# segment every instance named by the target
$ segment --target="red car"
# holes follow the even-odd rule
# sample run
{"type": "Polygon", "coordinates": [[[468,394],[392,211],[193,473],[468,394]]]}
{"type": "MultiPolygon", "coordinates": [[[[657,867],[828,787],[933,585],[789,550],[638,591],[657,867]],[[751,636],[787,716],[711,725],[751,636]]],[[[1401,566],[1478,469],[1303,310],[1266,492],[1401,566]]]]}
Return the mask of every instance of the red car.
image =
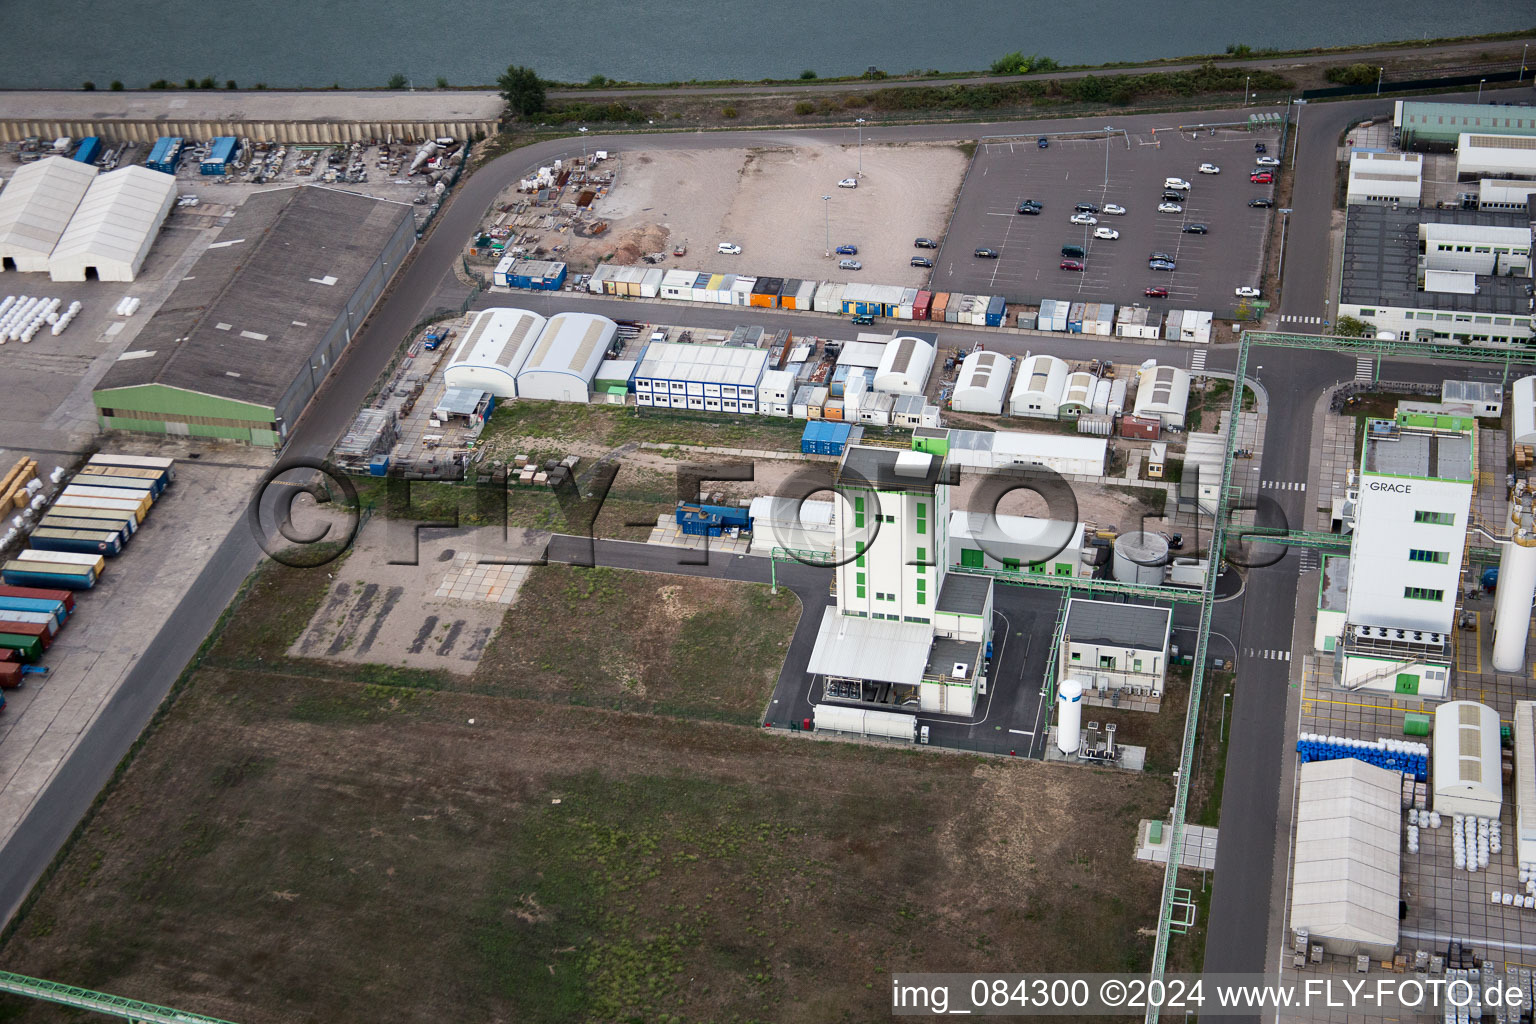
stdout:
{"type": "Polygon", "coordinates": [[[1071,259],[1061,260],[1060,269],[1065,270],[1081,272],[1085,270],[1085,266],[1083,262],[1071,259]]]}
{"type": "Polygon", "coordinates": [[[1273,175],[1268,172],[1259,172],[1251,175],[1250,179],[1252,183],[1265,184],[1273,183],[1273,175]]]}
{"type": "Polygon", "coordinates": [[[1145,288],[1144,295],[1148,297],[1168,297],[1169,293],[1168,288],[1156,286],[1145,288]]]}

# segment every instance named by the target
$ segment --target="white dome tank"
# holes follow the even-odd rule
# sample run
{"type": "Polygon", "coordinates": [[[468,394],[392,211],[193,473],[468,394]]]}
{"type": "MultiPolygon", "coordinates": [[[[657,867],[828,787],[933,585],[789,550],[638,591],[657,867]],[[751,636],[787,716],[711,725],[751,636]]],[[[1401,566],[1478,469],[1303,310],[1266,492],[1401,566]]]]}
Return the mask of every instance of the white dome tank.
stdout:
{"type": "Polygon", "coordinates": [[[1113,578],[1119,582],[1143,585],[1161,585],[1164,580],[1164,567],[1168,560],[1169,550],[1168,541],[1159,534],[1139,531],[1120,535],[1115,541],[1112,568],[1113,578]]]}
{"type": "Polygon", "coordinates": [[[1494,613],[1494,637],[1492,664],[1496,671],[1506,673],[1523,673],[1533,600],[1536,596],[1536,533],[1533,529],[1533,495],[1522,481],[1517,483],[1511,504],[1509,526],[1514,538],[1499,545],[1501,553],[1494,613]]]}
{"type": "Polygon", "coordinates": [[[1068,679],[1059,687],[1057,699],[1057,729],[1056,746],[1061,753],[1071,755],[1077,753],[1081,743],[1081,724],[1083,685],[1080,681],[1068,679]]]}

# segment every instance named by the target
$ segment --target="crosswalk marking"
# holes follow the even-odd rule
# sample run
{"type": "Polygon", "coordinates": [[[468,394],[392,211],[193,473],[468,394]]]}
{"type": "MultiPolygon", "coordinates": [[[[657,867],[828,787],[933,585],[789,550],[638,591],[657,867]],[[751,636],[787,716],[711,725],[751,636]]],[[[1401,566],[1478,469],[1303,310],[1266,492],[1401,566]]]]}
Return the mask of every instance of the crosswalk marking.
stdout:
{"type": "Polygon", "coordinates": [[[1203,373],[1205,367],[1207,352],[1204,348],[1194,352],[1191,359],[1190,370],[1191,374],[1198,374],[1203,373]]]}
{"type": "Polygon", "coordinates": [[[1291,650],[1278,650],[1246,648],[1246,657],[1267,660],[1287,662],[1291,661],[1291,650]]]}
{"type": "Polygon", "coordinates": [[[1320,316],[1292,315],[1282,315],[1279,319],[1279,323],[1292,323],[1317,325],[1325,323],[1325,319],[1320,316]]]}
{"type": "Polygon", "coordinates": [[[1282,481],[1266,480],[1261,483],[1262,489],[1276,490],[1281,491],[1305,491],[1307,486],[1305,481],[1282,481]]]}
{"type": "Polygon", "coordinates": [[[1373,360],[1367,356],[1357,357],[1356,381],[1366,383],[1371,383],[1374,379],[1374,369],[1373,360]]]}

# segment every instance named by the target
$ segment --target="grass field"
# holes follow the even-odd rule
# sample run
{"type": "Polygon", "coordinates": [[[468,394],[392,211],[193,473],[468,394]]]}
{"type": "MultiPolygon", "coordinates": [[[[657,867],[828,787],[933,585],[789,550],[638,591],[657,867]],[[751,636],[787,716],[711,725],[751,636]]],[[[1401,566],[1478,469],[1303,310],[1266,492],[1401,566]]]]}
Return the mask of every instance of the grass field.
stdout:
{"type": "MultiPolygon", "coordinates": [[[[1137,969],[1147,963],[1161,872],[1131,861],[1134,821],[1161,812],[1171,796],[1167,779],[882,747],[813,742],[742,726],[498,696],[285,672],[281,656],[321,590],[310,573],[267,572],[4,941],[8,968],[253,1024],[295,1021],[865,1021],[883,1017],[892,970],[1137,969]]],[[[539,583],[553,623],[629,596],[626,581],[556,572],[539,583]]],[[[7,999],[0,1016],[25,1022],[62,1019],[57,1009],[7,999]]],[[[702,657],[671,648],[675,676],[702,657]]],[[[553,669],[522,685],[571,686],[553,669]]],[[[581,647],[581,634],[565,630],[562,650],[581,647]]],[[[584,683],[612,695],[618,679],[584,683]]],[[[669,700],[697,699],[681,682],[669,700]]]]}
{"type": "Polygon", "coordinates": [[[783,418],[760,416],[735,416],[619,408],[604,405],[525,401],[509,403],[497,409],[480,441],[495,457],[505,457],[530,451],[557,451],[562,444],[581,443],[615,448],[632,443],[703,445],[799,452],[803,423],[783,418]]]}

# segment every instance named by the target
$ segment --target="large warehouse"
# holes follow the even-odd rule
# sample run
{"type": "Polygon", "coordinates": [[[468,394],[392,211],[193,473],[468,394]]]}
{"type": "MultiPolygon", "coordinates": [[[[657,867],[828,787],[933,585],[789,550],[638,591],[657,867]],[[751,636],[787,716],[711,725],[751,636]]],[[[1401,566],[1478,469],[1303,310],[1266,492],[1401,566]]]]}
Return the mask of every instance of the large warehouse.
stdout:
{"type": "Polygon", "coordinates": [[[955,411],[1001,415],[1013,362],[1007,357],[994,351],[974,351],[963,360],[956,385],[951,397],[951,406],[955,411]]]}
{"type": "Polygon", "coordinates": [[[1506,176],[1529,179],[1536,176],[1536,134],[1523,136],[1465,133],[1459,136],[1456,161],[1458,180],[1464,181],[1485,176],[1506,176]]]}
{"type": "Polygon", "coordinates": [[[134,281],[160,229],[175,202],[177,191],[175,178],[133,164],[95,177],[47,261],[50,278],[55,281],[85,281],[90,279],[118,282],[134,281]]]}
{"type": "Polygon", "coordinates": [[[102,429],[231,439],[260,446],[279,447],[416,240],[411,206],[308,184],[257,193],[245,201],[113,366],[92,392],[102,429]]]}
{"type": "Polygon", "coordinates": [[[1423,159],[1422,154],[1352,151],[1350,157],[1346,203],[1350,205],[1365,203],[1418,206],[1421,200],[1423,159]]]}
{"type": "Polygon", "coordinates": [[[589,401],[591,383],[617,333],[617,324],[608,318],[588,313],[566,312],[552,317],[545,326],[536,344],[517,374],[517,389],[519,398],[585,403],[589,401]]]}
{"type": "Polygon", "coordinates": [[[0,269],[27,272],[46,272],[51,254],[97,174],[95,166],[61,157],[48,157],[20,167],[0,194],[0,269]]]}
{"type": "Polygon", "coordinates": [[[1471,104],[1455,102],[1430,102],[1402,100],[1396,102],[1393,124],[1401,148],[1408,150],[1434,150],[1448,152],[1456,146],[1461,135],[1467,133],[1490,135],[1536,135],[1536,110],[1528,106],[1512,106],[1501,104],[1471,104]]]}
{"type": "Polygon", "coordinates": [[[464,336],[455,349],[443,374],[448,388],[456,387],[489,392],[500,400],[517,397],[517,375],[546,325],[545,318],[529,310],[499,307],[483,310],[476,314],[464,336]]]}

